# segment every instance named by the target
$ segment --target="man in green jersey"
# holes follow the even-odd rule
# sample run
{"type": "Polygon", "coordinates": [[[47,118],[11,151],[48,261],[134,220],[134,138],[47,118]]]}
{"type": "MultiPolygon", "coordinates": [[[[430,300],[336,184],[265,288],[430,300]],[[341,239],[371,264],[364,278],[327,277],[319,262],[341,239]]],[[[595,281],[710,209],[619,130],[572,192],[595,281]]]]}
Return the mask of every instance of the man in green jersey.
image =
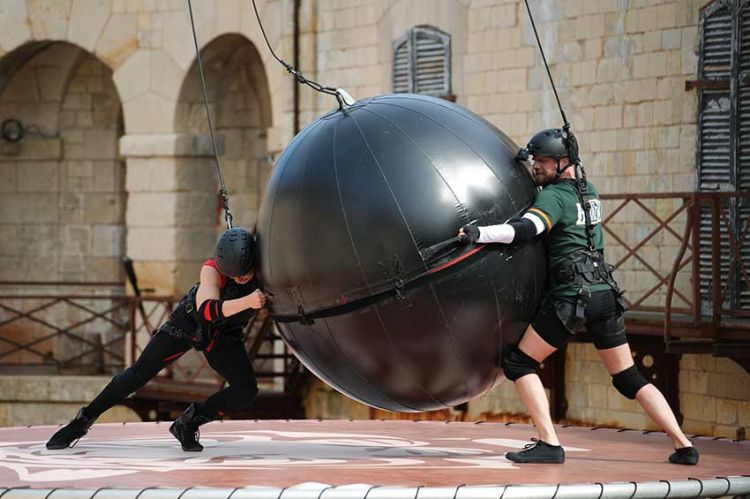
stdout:
{"type": "Polygon", "coordinates": [[[544,188],[537,194],[533,204],[519,220],[499,225],[480,227],[470,225],[460,228],[459,238],[470,243],[504,243],[525,242],[541,235],[546,235],[550,276],[547,290],[539,310],[517,345],[504,352],[502,363],[505,376],[515,383],[522,401],[526,406],[535,425],[539,438],[519,452],[510,452],[505,455],[511,461],[522,463],[563,463],[566,457],[552,424],[547,397],[539,377],[535,372],[541,362],[566,342],[570,336],[585,327],[592,338],[598,353],[612,377],[613,386],[625,397],[637,400],[644,410],[670,437],[675,449],[668,461],[677,464],[697,464],[699,455],[682,431],[672,411],[661,392],[644,378],[634,364],[625,333],[623,314],[625,310],[620,291],[612,277],[612,268],[604,261],[601,205],[595,187],[587,181],[577,158],[577,144],[573,135],[563,129],[548,129],[537,133],[530,141],[526,149],[534,161],[533,167],[536,183],[544,188]]]}

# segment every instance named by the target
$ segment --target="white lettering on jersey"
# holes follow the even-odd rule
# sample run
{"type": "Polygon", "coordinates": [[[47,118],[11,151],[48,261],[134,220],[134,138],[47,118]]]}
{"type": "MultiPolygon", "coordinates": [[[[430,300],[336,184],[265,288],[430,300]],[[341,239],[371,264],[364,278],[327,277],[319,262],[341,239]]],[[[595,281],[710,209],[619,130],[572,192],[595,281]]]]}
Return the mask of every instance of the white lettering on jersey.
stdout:
{"type": "MultiPolygon", "coordinates": [[[[592,226],[601,222],[601,202],[597,199],[590,199],[590,215],[592,226]]],[[[576,225],[585,225],[584,211],[580,203],[576,204],[578,213],[577,218],[576,225]]]]}

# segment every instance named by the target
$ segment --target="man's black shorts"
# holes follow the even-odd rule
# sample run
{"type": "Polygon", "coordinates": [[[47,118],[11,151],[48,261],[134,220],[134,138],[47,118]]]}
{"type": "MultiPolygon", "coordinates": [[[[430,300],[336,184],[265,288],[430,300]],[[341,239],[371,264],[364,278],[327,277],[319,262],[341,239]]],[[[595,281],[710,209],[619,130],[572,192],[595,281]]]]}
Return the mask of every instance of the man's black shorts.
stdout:
{"type": "Polygon", "coordinates": [[[547,296],[532,322],[532,326],[544,340],[555,348],[559,348],[565,344],[573,334],[586,327],[597,349],[608,349],[627,343],[625,331],[623,314],[618,308],[615,292],[610,289],[592,292],[590,301],[585,310],[585,321],[575,325],[576,297],[552,298],[547,296]]]}

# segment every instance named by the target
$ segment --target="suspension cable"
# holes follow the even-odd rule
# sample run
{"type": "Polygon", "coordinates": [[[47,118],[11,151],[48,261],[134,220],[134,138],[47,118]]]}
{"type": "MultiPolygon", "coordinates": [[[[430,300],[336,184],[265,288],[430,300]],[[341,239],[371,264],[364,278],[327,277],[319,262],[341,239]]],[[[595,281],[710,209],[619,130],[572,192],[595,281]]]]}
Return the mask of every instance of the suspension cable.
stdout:
{"type": "Polygon", "coordinates": [[[548,64],[542,44],[539,37],[532,13],[529,5],[528,0],[524,0],[524,1],[529,17],[542,59],[558,105],[566,131],[571,127],[563,110],[559,96],[548,64]]]}
{"type": "MultiPolygon", "coordinates": [[[[524,1],[543,62],[556,99],[557,104],[564,124],[562,129],[565,133],[564,142],[569,158],[569,163],[573,166],[575,174],[576,186],[583,210],[585,219],[585,232],[588,244],[590,250],[595,250],[593,229],[594,229],[590,216],[591,205],[588,193],[586,174],[583,164],[580,159],[578,142],[571,129],[571,125],[568,121],[563,109],[545,54],[528,1],[524,1]]],[[[559,161],[558,159],[558,173],[559,171],[559,161]]]]}
{"type": "MultiPolygon", "coordinates": [[[[571,125],[568,120],[563,109],[551,71],[543,48],[529,4],[528,0],[524,0],[531,24],[544,65],[564,124],[562,128],[565,133],[564,141],[568,154],[569,160],[575,167],[578,173],[578,169],[583,170],[583,166],[579,154],[579,148],[577,140],[571,129],[571,125]]],[[[580,178],[578,174],[575,177],[580,178]]]]}
{"type": "Polygon", "coordinates": [[[262,34],[264,39],[271,54],[286,70],[294,76],[298,83],[307,85],[319,92],[326,94],[335,96],[338,102],[339,109],[343,109],[344,105],[350,105],[354,103],[354,99],[347,93],[343,89],[325,86],[319,83],[304,77],[300,71],[296,69],[290,64],[278,57],[272,47],[267,36],[260,17],[255,0],[252,0],[252,6],[262,34]]]}
{"type": "Polygon", "coordinates": [[[211,141],[220,184],[220,189],[219,193],[221,197],[225,214],[225,218],[227,229],[231,229],[233,218],[230,211],[229,204],[229,199],[222,172],[214,130],[214,128],[209,103],[201,56],[198,44],[191,0],[187,0],[192,32],[195,48],[204,102],[208,123],[211,141]]]}

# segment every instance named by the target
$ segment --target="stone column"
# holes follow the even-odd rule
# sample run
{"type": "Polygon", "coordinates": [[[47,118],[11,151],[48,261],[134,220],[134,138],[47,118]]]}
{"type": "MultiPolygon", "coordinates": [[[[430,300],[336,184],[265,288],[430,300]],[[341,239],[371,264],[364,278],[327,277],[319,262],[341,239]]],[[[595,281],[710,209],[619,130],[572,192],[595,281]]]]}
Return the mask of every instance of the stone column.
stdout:
{"type": "MultiPolygon", "coordinates": [[[[127,162],[126,185],[128,196],[126,215],[126,255],[132,259],[141,288],[157,294],[181,295],[199,278],[200,263],[211,256],[220,225],[217,200],[218,182],[210,139],[207,134],[180,133],[127,135],[120,140],[120,149],[127,162]]],[[[221,155],[223,147],[220,139],[219,146],[221,155]]]]}

